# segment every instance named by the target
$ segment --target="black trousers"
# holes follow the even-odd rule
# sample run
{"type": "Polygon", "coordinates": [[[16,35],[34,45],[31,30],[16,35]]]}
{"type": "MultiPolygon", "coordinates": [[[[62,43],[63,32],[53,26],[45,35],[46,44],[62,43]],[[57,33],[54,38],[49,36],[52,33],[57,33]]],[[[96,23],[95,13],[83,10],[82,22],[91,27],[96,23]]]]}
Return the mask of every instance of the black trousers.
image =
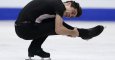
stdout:
{"type": "MultiPolygon", "coordinates": [[[[15,26],[15,30],[17,34],[20,38],[22,38],[26,40],[32,40],[32,41],[28,49],[30,51],[36,51],[40,49],[41,47],[41,46],[45,40],[49,35],[57,35],[55,32],[55,21],[50,21],[52,22],[41,23],[37,24],[39,23],[33,24],[26,23],[22,24],[16,24],[15,26]]],[[[67,28],[73,30],[74,28],[73,27],[69,25],[64,22],[63,21],[63,25],[67,28]]]]}

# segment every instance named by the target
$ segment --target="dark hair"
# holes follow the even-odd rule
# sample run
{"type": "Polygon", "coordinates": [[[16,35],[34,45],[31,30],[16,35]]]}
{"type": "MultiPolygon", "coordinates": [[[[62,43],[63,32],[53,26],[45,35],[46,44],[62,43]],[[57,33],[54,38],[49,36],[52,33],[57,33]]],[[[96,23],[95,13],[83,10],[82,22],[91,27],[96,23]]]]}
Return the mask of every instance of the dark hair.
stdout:
{"type": "Polygon", "coordinates": [[[78,3],[74,1],[67,1],[63,3],[66,3],[71,2],[71,4],[72,2],[71,7],[75,7],[73,8],[77,9],[78,13],[76,16],[77,17],[81,16],[82,12],[82,8],[80,7],[79,3],[78,3]]]}

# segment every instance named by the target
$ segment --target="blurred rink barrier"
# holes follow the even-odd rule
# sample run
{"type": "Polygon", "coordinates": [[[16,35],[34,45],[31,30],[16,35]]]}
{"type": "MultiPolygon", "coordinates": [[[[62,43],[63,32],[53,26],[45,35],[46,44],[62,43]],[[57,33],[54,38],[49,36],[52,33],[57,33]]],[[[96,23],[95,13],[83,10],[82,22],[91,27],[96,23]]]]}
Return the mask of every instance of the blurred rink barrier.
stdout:
{"type": "MultiPolygon", "coordinates": [[[[73,1],[79,2],[83,10],[83,12],[82,16],[78,18],[74,18],[68,19],[69,18],[64,18],[64,20],[68,20],[81,21],[115,21],[115,0],[75,0],[73,1]]],[[[32,0],[0,0],[0,20],[16,20],[17,17],[22,8],[30,1],[32,0]]],[[[62,0],[63,2],[67,0],[62,0]]]]}

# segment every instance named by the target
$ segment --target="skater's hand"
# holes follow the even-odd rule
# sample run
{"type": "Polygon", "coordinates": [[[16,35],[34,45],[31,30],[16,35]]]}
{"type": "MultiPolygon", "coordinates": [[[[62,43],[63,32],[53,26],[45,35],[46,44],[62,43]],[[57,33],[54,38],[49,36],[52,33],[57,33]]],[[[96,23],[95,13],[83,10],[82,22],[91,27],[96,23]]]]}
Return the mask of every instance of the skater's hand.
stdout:
{"type": "Polygon", "coordinates": [[[78,32],[77,28],[74,28],[72,35],[67,35],[70,37],[75,37],[79,36],[79,32],[78,32]]]}

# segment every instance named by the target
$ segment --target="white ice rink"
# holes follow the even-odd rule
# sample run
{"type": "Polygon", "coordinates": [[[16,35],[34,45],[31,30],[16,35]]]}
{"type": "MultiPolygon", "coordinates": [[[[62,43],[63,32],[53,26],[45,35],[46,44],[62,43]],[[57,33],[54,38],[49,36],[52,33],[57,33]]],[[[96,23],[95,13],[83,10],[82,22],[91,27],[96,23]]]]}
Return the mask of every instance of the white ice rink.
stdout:
{"type": "MultiPolygon", "coordinates": [[[[49,36],[43,45],[44,50],[51,53],[51,56],[52,60],[115,60],[115,22],[78,22],[80,21],[76,22],[72,21],[74,22],[65,21],[69,24],[73,26],[76,26],[80,28],[88,28],[93,27],[100,24],[106,26],[106,28],[102,34],[97,37],[94,38],[88,41],[85,41],[78,37],[76,38],[72,38],[64,36],[49,36]]],[[[15,35],[14,25],[14,21],[0,21],[0,60],[25,60],[23,59],[27,58],[27,50],[29,45],[31,41],[26,41],[17,37],[16,33],[15,35]]],[[[37,58],[39,57],[34,57],[37,58]]]]}

